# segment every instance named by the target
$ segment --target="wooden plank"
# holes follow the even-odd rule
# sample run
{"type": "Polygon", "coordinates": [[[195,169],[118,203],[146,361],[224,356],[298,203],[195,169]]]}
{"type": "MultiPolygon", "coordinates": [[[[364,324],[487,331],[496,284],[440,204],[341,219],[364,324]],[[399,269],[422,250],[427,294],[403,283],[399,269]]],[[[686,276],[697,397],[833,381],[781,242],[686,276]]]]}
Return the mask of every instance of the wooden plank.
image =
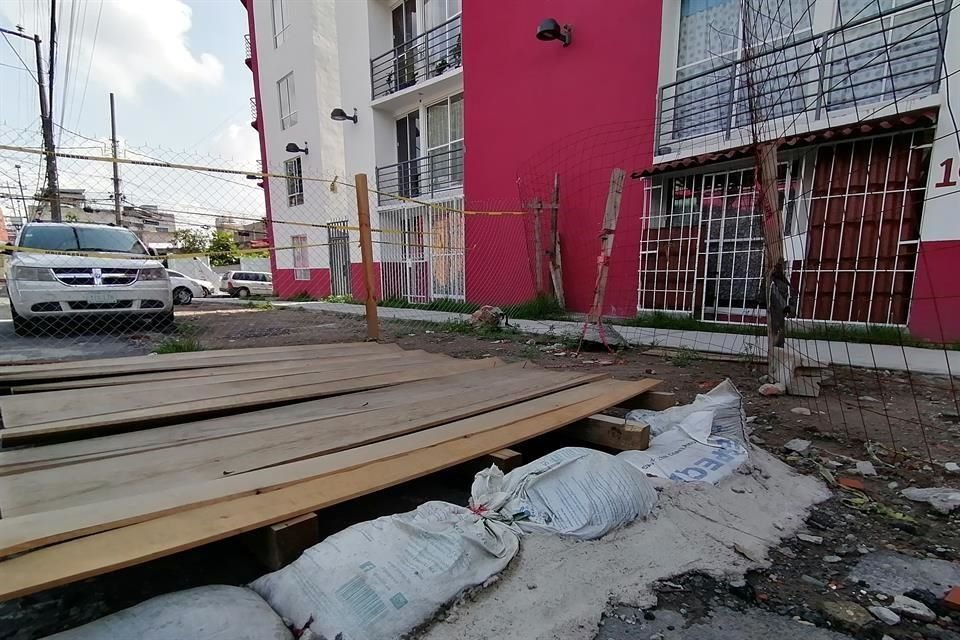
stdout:
{"type": "Polygon", "coordinates": [[[614,237],[620,210],[625,173],[621,168],[614,168],[611,175],[601,232],[601,250],[598,259],[598,271],[592,306],[588,314],[587,324],[598,324],[602,315],[605,293],[609,270],[609,264],[614,242],[614,237]]]}
{"type": "Polygon", "coordinates": [[[248,364],[256,362],[271,362],[283,359],[306,359],[334,354],[369,353],[400,350],[398,346],[391,344],[367,343],[337,343],[322,345],[302,345],[291,347],[275,347],[264,350],[256,349],[242,349],[154,355],[100,360],[91,360],[44,365],[24,365],[0,367],[0,385],[20,384],[28,381],[55,380],[158,371],[225,366],[232,364],[248,364]]]}
{"type": "Polygon", "coordinates": [[[491,453],[481,459],[483,463],[483,468],[489,468],[490,465],[496,465],[503,473],[507,473],[523,465],[523,456],[521,453],[511,449],[502,449],[491,453]]]}
{"type": "MultiPolygon", "coordinates": [[[[185,444],[195,444],[224,437],[319,421],[327,418],[352,415],[423,401],[439,401],[449,397],[458,397],[458,391],[471,372],[406,383],[379,389],[303,402],[276,408],[253,411],[235,415],[63,443],[4,451],[0,451],[0,475],[5,475],[145,451],[155,451],[185,444]]],[[[524,367],[529,365],[517,364],[506,367],[524,367]]],[[[505,374],[498,373],[496,380],[505,374]]]]}
{"type": "MultiPolygon", "coordinates": [[[[170,421],[188,416],[200,417],[206,414],[228,411],[236,412],[249,407],[278,405],[288,402],[367,390],[410,381],[426,379],[463,371],[490,368],[503,363],[493,358],[478,360],[455,360],[428,364],[380,366],[277,378],[220,385],[197,385],[182,389],[180,393],[188,398],[177,402],[155,398],[156,392],[140,392],[115,398],[110,413],[56,419],[19,427],[6,428],[0,431],[0,447],[31,443],[48,439],[70,439],[109,429],[130,429],[164,420],[170,421]],[[164,404],[150,406],[151,401],[164,404]]],[[[90,408],[84,408],[80,413],[89,413],[90,408]]]]}
{"type": "Polygon", "coordinates": [[[320,539],[319,520],[315,513],[308,513],[292,519],[249,532],[244,542],[258,560],[269,570],[274,571],[288,564],[297,558],[308,548],[318,543],[320,539]]]}
{"type": "Polygon", "coordinates": [[[367,175],[363,173],[355,174],[354,185],[357,206],[361,260],[363,269],[364,283],[365,317],[367,326],[367,337],[371,340],[377,340],[380,336],[377,301],[377,284],[373,254],[369,196],[367,184],[367,175]]]}
{"type": "MultiPolygon", "coordinates": [[[[315,471],[327,467],[326,475],[268,490],[263,486],[255,493],[178,512],[45,548],[0,562],[0,601],[6,600],[166,556],[323,508],[456,465],[543,434],[614,405],[623,398],[639,393],[648,381],[626,381],[604,380],[487,414],[380,443],[269,470],[274,481],[295,466],[312,466],[315,471]]],[[[251,479],[252,473],[218,482],[219,484],[251,479]]],[[[6,524],[23,519],[17,518],[0,522],[6,524]]],[[[12,530],[24,532],[22,525],[12,530]]]]}
{"type": "MultiPolygon", "coordinates": [[[[273,362],[165,371],[104,377],[81,378],[62,381],[17,386],[12,388],[13,394],[20,394],[134,384],[148,382],[155,383],[172,380],[203,378],[210,376],[222,376],[234,374],[267,374],[298,369],[305,370],[321,370],[326,367],[337,366],[361,361],[384,360],[404,358],[408,352],[397,351],[375,352],[369,353],[334,355],[308,359],[284,360],[273,362]]],[[[249,377],[269,377],[268,374],[249,377]]]]}
{"type": "MultiPolygon", "coordinates": [[[[346,489],[335,502],[316,501],[309,497],[309,488],[297,501],[298,508],[281,510],[283,515],[242,525],[238,522],[245,517],[243,508],[220,524],[236,524],[238,533],[292,517],[476,458],[561,427],[608,408],[659,383],[655,380],[627,381],[601,380],[497,410],[395,438],[322,456],[216,480],[128,498],[9,518],[0,519],[0,557],[116,528],[158,519],[179,512],[188,513],[219,502],[268,494],[282,505],[289,495],[281,490],[293,486],[325,487],[327,492],[342,479],[337,474],[356,468],[370,483],[365,491],[358,493],[346,489]],[[383,483],[377,461],[404,460],[405,474],[397,481],[383,483]],[[440,446],[452,442],[453,448],[470,454],[445,460],[440,446]],[[489,431],[499,432],[498,437],[486,437],[489,431]]],[[[0,594],[6,583],[5,567],[14,560],[0,562],[0,594]]],[[[209,540],[202,536],[194,541],[200,545],[209,540]]],[[[186,548],[174,545],[169,554],[186,548]]],[[[107,570],[118,566],[109,562],[107,570]]],[[[8,577],[14,580],[18,570],[8,577]]]]}
{"type": "Polygon", "coordinates": [[[398,390],[403,398],[391,406],[364,414],[340,416],[262,431],[226,436],[207,443],[194,443],[165,450],[163,455],[148,451],[79,463],[58,469],[46,469],[7,476],[0,485],[0,513],[8,517],[122,498],[226,477],[362,445],[475,415],[596,380],[602,377],[595,374],[577,375],[531,368],[518,364],[502,368],[492,381],[483,371],[457,376],[456,386],[447,388],[444,394],[418,394],[411,390],[398,390]]]}
{"type": "Polygon", "coordinates": [[[649,447],[650,431],[649,425],[601,414],[596,414],[568,427],[565,431],[575,438],[591,444],[597,445],[619,450],[645,450],[649,447]]]}

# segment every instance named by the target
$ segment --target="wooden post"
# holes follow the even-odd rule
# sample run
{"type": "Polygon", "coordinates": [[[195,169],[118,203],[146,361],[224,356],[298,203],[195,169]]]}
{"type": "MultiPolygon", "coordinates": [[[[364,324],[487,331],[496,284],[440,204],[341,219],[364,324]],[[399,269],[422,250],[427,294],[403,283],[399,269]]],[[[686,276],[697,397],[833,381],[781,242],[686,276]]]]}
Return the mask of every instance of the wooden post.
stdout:
{"type": "Polygon", "coordinates": [[[554,183],[551,204],[551,220],[550,269],[554,295],[560,307],[565,309],[565,300],[562,277],[562,262],[560,249],[559,230],[559,173],[555,173],[554,183]]]}
{"type": "Polygon", "coordinates": [[[764,289],[766,294],[766,306],[768,337],[768,364],[769,374],[774,381],[786,383],[785,373],[782,369],[778,349],[784,347],[785,337],[785,315],[789,300],[789,285],[785,273],[783,241],[782,231],[783,227],[782,216],[779,204],[777,184],[777,144],[770,143],[757,145],[755,186],[763,226],[765,257],[764,289]]]}
{"type": "Polygon", "coordinates": [[[369,199],[366,174],[360,173],[355,175],[354,181],[356,193],[358,218],[360,231],[360,245],[365,287],[365,300],[367,328],[367,339],[372,340],[378,340],[380,336],[376,295],[374,264],[369,205],[369,199]]]}
{"type": "Polygon", "coordinates": [[[533,220],[534,245],[535,261],[534,259],[535,275],[535,291],[538,296],[544,292],[543,273],[543,242],[541,216],[543,207],[539,197],[533,207],[534,222],[533,220]]]}
{"type": "Polygon", "coordinates": [[[598,272],[593,303],[587,321],[592,324],[599,322],[602,312],[609,267],[609,261],[612,251],[615,231],[619,214],[625,175],[625,170],[616,167],[612,172],[601,232],[601,250],[598,260],[598,272]]]}

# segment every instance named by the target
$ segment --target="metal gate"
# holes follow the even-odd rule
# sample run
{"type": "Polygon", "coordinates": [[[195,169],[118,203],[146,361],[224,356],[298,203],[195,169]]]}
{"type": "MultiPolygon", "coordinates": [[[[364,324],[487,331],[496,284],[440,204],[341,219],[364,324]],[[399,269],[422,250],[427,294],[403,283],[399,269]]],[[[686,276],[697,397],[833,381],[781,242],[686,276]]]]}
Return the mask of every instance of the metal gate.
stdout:
{"type": "Polygon", "coordinates": [[[351,281],[351,272],[348,224],[348,220],[341,220],[330,223],[328,228],[329,266],[331,285],[331,294],[337,296],[347,296],[352,294],[351,281]]]}

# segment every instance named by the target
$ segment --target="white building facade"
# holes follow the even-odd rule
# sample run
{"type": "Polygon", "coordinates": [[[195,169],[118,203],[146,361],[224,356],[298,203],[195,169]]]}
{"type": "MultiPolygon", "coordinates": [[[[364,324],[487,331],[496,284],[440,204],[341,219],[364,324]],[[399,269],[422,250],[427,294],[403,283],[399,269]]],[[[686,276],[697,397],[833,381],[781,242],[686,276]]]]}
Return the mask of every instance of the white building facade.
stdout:
{"type": "Polygon", "coordinates": [[[383,298],[402,297],[414,302],[464,297],[462,214],[446,210],[462,208],[464,154],[462,57],[460,53],[460,0],[245,0],[250,26],[247,61],[255,76],[251,124],[259,130],[265,172],[289,176],[266,179],[271,239],[274,248],[274,279],[279,295],[348,296],[362,293],[355,228],[357,224],[354,189],[336,182],[352,183],[355,174],[366,173],[370,187],[372,224],[375,229],[375,256],[379,269],[379,293],[383,298]]]}

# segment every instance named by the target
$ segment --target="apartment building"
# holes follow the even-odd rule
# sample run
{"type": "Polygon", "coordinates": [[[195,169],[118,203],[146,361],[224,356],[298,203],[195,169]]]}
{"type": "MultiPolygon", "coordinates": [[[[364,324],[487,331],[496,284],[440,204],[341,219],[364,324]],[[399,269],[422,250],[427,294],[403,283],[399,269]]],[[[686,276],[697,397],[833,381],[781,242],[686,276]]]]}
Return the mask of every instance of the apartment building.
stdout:
{"type": "Polygon", "coordinates": [[[604,313],[621,316],[664,310],[710,322],[762,324],[763,242],[754,186],[754,142],[777,144],[779,197],[793,316],[802,321],[903,326],[918,336],[935,340],[960,340],[960,286],[949,270],[960,258],[959,135],[946,98],[959,93],[960,38],[948,38],[953,0],[607,0],[601,4],[570,0],[491,0],[461,4],[460,0],[243,0],[250,18],[248,62],[255,74],[253,125],[259,128],[264,165],[304,178],[266,181],[273,245],[298,248],[275,252],[275,281],[281,295],[307,291],[315,295],[360,291],[359,255],[336,229],[303,227],[303,220],[355,223],[354,214],[328,185],[306,177],[371,175],[374,225],[396,231],[397,242],[375,246],[381,296],[420,302],[441,298],[500,304],[530,299],[540,287],[531,216],[463,216],[456,209],[531,211],[531,202],[549,200],[553,175],[560,175],[559,234],[567,309],[586,312],[593,301],[603,208],[611,169],[618,166],[634,172],[625,188],[607,284],[604,313]],[[569,37],[539,39],[537,27],[552,18],[569,37]]]}
{"type": "Polygon", "coordinates": [[[947,73],[960,65],[960,38],[949,37],[951,0],[779,0],[775,3],[735,0],[682,0],[664,3],[659,64],[658,103],[653,163],[640,172],[647,193],[640,247],[638,309],[684,312],[704,321],[763,323],[761,280],[764,266],[762,220],[755,206],[753,142],[778,144],[777,181],[793,316],[801,321],[903,326],[916,336],[939,341],[960,339],[958,285],[948,266],[960,260],[957,178],[957,123],[947,107],[948,94],[959,95],[957,78],[947,73]]]}

